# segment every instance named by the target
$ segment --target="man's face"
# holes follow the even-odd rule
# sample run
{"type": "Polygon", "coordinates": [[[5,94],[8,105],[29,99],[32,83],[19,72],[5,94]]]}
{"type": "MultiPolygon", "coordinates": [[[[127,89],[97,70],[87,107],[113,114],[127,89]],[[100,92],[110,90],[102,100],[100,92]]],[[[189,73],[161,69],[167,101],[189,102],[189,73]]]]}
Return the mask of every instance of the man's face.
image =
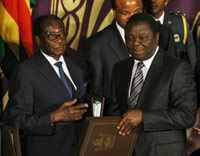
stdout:
{"type": "Polygon", "coordinates": [[[137,13],[139,13],[143,12],[143,7],[142,0],[115,0],[116,6],[116,10],[113,10],[114,16],[118,24],[123,28],[125,28],[125,26],[127,22],[131,16],[137,13]]]}
{"type": "Polygon", "coordinates": [[[64,27],[60,21],[56,20],[50,20],[45,22],[43,30],[45,30],[44,31],[39,39],[38,35],[37,37],[36,35],[36,41],[41,50],[46,54],[52,57],[57,60],[59,59],[61,55],[63,55],[65,51],[66,41],[66,34],[64,28],[64,27]]]}
{"type": "Polygon", "coordinates": [[[162,14],[166,5],[164,5],[168,3],[168,0],[152,0],[151,9],[152,9],[152,13],[155,18],[159,18],[162,14]]]}
{"type": "Polygon", "coordinates": [[[159,37],[159,33],[156,33],[156,35],[154,35],[152,30],[147,22],[138,22],[140,21],[136,22],[129,23],[125,30],[125,36],[126,44],[130,54],[132,55],[134,59],[141,61],[147,60],[148,59],[153,56],[154,53],[158,44],[159,37]]]}

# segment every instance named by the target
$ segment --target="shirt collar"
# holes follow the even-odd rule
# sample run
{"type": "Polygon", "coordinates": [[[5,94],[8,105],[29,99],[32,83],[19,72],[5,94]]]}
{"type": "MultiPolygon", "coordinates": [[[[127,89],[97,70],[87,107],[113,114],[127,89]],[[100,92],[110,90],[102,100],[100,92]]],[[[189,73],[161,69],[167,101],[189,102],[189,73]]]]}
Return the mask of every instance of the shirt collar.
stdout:
{"type": "Polygon", "coordinates": [[[125,30],[116,22],[118,21],[115,21],[118,31],[119,31],[122,38],[125,44],[125,31],[124,33],[125,30]]]}
{"type": "Polygon", "coordinates": [[[62,54],[58,61],[56,60],[52,57],[46,54],[40,49],[41,52],[44,56],[49,62],[52,66],[53,65],[57,62],[60,61],[63,63],[65,63],[63,56],[62,54]]]}
{"type": "Polygon", "coordinates": [[[164,17],[165,13],[164,10],[162,14],[158,19],[154,18],[156,21],[160,21],[161,24],[165,23],[164,22],[164,17]]]}
{"type": "MultiPolygon", "coordinates": [[[[158,45],[155,51],[155,52],[152,57],[147,60],[143,61],[142,61],[147,69],[149,69],[154,58],[158,51],[159,47],[158,45]]],[[[141,61],[134,59],[136,65],[138,62],[142,62],[141,61]]]]}

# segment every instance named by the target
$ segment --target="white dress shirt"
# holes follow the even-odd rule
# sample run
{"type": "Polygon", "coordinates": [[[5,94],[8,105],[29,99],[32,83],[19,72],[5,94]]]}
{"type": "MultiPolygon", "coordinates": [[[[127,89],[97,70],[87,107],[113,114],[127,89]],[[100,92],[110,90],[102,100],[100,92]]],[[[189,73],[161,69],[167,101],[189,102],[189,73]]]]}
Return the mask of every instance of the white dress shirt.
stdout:
{"type": "Polygon", "coordinates": [[[139,62],[143,62],[145,66],[142,68],[143,77],[143,81],[145,81],[145,79],[149,70],[150,67],[154,58],[158,51],[159,47],[157,46],[156,50],[153,56],[147,60],[143,61],[141,61],[134,59],[134,63],[132,71],[131,80],[129,88],[129,98],[130,96],[130,92],[133,79],[137,68],[137,63],[139,62]]]}
{"type": "Polygon", "coordinates": [[[119,30],[121,36],[125,44],[125,31],[117,22],[116,20],[116,25],[118,30],[119,30]]]}
{"type": "Polygon", "coordinates": [[[164,22],[164,18],[165,12],[162,13],[162,14],[158,19],[154,18],[156,21],[160,21],[161,24],[165,23],[164,22]]]}
{"type": "Polygon", "coordinates": [[[60,61],[61,63],[62,61],[62,67],[64,72],[67,76],[73,85],[75,89],[76,91],[77,89],[77,88],[71,77],[71,76],[67,67],[67,63],[66,65],[64,58],[63,59],[63,54],[58,61],[53,58],[54,57],[49,56],[43,52],[41,51],[43,50],[40,50],[41,52],[51,65],[55,71],[58,76],[60,77],[59,70],[58,68],[55,64],[55,63],[60,61]]]}

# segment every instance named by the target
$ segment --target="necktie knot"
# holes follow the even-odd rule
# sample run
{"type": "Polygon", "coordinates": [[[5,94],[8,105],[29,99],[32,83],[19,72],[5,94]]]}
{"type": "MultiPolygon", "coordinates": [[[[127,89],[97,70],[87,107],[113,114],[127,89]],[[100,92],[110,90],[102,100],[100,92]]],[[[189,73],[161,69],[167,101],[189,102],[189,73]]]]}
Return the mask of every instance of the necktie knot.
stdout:
{"type": "Polygon", "coordinates": [[[138,68],[142,69],[144,67],[144,63],[142,62],[138,62],[137,67],[138,65],[138,68]]]}
{"type": "Polygon", "coordinates": [[[158,25],[161,25],[161,22],[158,20],[156,21],[158,25]]]}
{"type": "Polygon", "coordinates": [[[62,66],[62,62],[60,61],[56,62],[55,65],[59,68],[63,67],[62,66]]]}

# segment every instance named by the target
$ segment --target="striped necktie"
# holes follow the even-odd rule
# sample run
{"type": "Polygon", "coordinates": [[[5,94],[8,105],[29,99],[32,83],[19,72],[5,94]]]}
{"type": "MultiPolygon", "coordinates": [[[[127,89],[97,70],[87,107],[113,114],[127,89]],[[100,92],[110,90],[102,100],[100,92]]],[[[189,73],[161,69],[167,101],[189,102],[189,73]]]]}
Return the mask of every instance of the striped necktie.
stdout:
{"type": "Polygon", "coordinates": [[[140,94],[143,83],[143,76],[142,69],[144,66],[143,62],[138,62],[137,67],[132,83],[130,92],[130,96],[129,100],[130,104],[129,107],[130,105],[130,109],[134,109],[135,105],[136,106],[139,95],[140,94]]]}

